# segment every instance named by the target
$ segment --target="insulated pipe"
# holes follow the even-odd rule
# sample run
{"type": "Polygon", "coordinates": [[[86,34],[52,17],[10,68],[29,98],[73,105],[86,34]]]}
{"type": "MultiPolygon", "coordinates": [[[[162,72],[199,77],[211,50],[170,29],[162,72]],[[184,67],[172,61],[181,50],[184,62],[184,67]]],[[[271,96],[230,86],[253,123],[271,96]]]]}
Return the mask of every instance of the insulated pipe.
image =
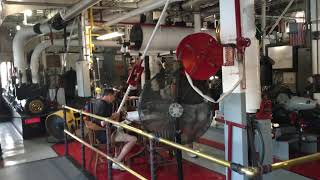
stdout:
{"type": "Polygon", "coordinates": [[[212,1],[213,0],[190,0],[186,2],[185,2],[181,5],[182,9],[189,11],[195,10],[197,11],[199,10],[201,5],[205,5],[206,4],[211,3],[211,6],[213,6],[219,3],[219,1],[218,0],[214,0],[213,4],[212,1]]]}
{"type": "MultiPolygon", "coordinates": [[[[62,39],[58,40],[56,40],[52,46],[51,41],[45,41],[41,43],[36,46],[31,57],[30,67],[32,75],[32,82],[36,84],[37,83],[39,83],[39,76],[38,72],[39,68],[39,58],[41,54],[45,49],[50,47],[53,46],[59,46],[64,47],[64,40],[62,39]]],[[[108,47],[120,47],[122,46],[115,41],[94,41],[95,46],[108,47]]],[[[77,40],[73,40],[70,42],[70,46],[79,46],[79,41],[77,40]]]]}
{"type": "Polygon", "coordinates": [[[67,10],[65,14],[62,13],[58,13],[52,18],[47,22],[42,24],[37,24],[32,27],[28,27],[24,28],[18,32],[14,38],[13,43],[13,47],[14,65],[18,68],[18,72],[21,71],[22,75],[22,83],[25,83],[27,81],[26,74],[27,63],[24,58],[24,46],[27,40],[28,39],[37,35],[38,34],[44,34],[52,32],[60,31],[61,30],[67,25],[68,21],[78,14],[82,12],[82,11],[100,1],[96,0],[82,0],[81,2],[73,6],[68,10],[67,10]]]}
{"type": "Polygon", "coordinates": [[[241,1],[241,12],[246,11],[246,13],[242,13],[241,20],[242,32],[242,36],[251,40],[251,45],[245,49],[245,62],[246,96],[246,111],[249,113],[254,113],[260,108],[261,98],[260,70],[259,49],[259,43],[255,36],[256,32],[255,23],[255,17],[254,0],[248,0],[244,1],[241,1]]]}
{"type": "MultiPolygon", "coordinates": [[[[32,81],[34,84],[39,83],[39,72],[38,74],[39,66],[39,58],[42,52],[47,48],[51,46],[59,46],[64,46],[64,40],[62,39],[60,40],[56,40],[53,45],[51,43],[51,41],[45,41],[39,44],[35,47],[31,57],[30,66],[32,77],[32,81]]],[[[70,43],[71,46],[76,46],[78,45],[78,41],[76,40],[72,40],[70,43]]]]}
{"type": "MultiPolygon", "coordinates": [[[[157,42],[155,43],[150,44],[149,50],[151,51],[155,50],[162,51],[171,51],[176,50],[177,47],[181,40],[187,36],[194,33],[195,32],[194,28],[179,27],[169,26],[161,26],[157,32],[156,33],[153,42],[157,42]]],[[[130,36],[130,41],[134,44],[130,47],[134,50],[140,50],[145,49],[145,48],[154,28],[154,26],[146,25],[136,25],[131,29],[130,36]]],[[[204,32],[207,33],[213,36],[215,36],[215,32],[214,31],[210,32],[206,31],[204,32]]]]}
{"type": "MultiPolygon", "coordinates": [[[[52,28],[53,29],[51,29],[49,24],[38,24],[32,27],[25,27],[18,31],[13,40],[13,50],[14,66],[17,67],[18,72],[21,71],[22,75],[22,83],[25,83],[27,80],[26,75],[26,71],[25,71],[28,67],[27,61],[25,60],[24,47],[27,40],[40,34],[46,34],[51,32],[56,32],[60,31],[52,28]]],[[[67,29],[69,30],[74,27],[70,26],[67,29]]]]}
{"type": "Polygon", "coordinates": [[[66,21],[70,20],[71,19],[79,14],[86,9],[89,8],[99,2],[101,0],[82,0],[82,1],[73,6],[65,11],[60,11],[60,15],[63,20],[66,21]]]}
{"type": "MultiPolygon", "coordinates": [[[[153,3],[131,11],[120,16],[102,25],[107,26],[111,26],[127,19],[131,17],[136,16],[142,14],[146,12],[148,12],[161,7],[165,5],[166,1],[167,0],[158,0],[160,1],[156,1],[153,3]]],[[[175,2],[182,1],[180,0],[170,0],[170,3],[175,2]]]]}

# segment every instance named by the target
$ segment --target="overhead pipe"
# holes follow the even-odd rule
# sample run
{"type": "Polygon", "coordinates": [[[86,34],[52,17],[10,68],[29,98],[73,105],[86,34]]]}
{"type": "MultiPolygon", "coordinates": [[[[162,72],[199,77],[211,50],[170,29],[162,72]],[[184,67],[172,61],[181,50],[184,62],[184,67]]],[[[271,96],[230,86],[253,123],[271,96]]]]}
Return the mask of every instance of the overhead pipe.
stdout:
{"type": "MultiPolygon", "coordinates": [[[[142,14],[146,12],[148,12],[161,7],[165,5],[166,1],[167,0],[158,0],[160,1],[156,1],[153,3],[131,11],[127,13],[119,15],[114,15],[117,16],[116,18],[102,25],[105,26],[111,26],[118,23],[123,21],[131,17],[136,16],[142,14]]],[[[170,3],[175,2],[181,1],[183,0],[170,0],[170,3]]]]}
{"type": "MultiPolygon", "coordinates": [[[[39,73],[40,56],[43,51],[48,48],[51,47],[55,46],[56,47],[64,47],[64,39],[54,40],[54,44],[51,44],[51,41],[44,41],[39,44],[35,47],[31,57],[30,67],[32,76],[32,81],[34,84],[39,83],[39,73]]],[[[92,43],[96,46],[105,47],[112,47],[117,48],[122,47],[120,46],[122,45],[115,41],[95,41],[92,43]]],[[[78,40],[71,40],[69,45],[75,47],[80,46],[78,40]]]]}
{"type": "MultiPolygon", "coordinates": [[[[193,28],[184,27],[166,26],[160,26],[159,29],[155,35],[153,41],[158,43],[154,43],[150,44],[149,51],[157,50],[158,51],[172,51],[176,50],[177,47],[181,40],[187,36],[196,32],[200,32],[201,29],[199,24],[197,31],[193,28]]],[[[150,38],[154,28],[154,26],[150,25],[140,25],[138,24],[133,26],[130,33],[130,40],[131,44],[130,48],[134,50],[141,50],[146,48],[148,41],[150,38]]],[[[210,30],[206,31],[201,31],[201,32],[210,34],[211,36],[215,37],[215,31],[213,30],[210,30]]]]}
{"type": "Polygon", "coordinates": [[[93,6],[99,2],[101,1],[99,0],[82,0],[82,1],[73,6],[65,11],[60,11],[60,15],[63,21],[68,21],[73,18],[79,14],[84,10],[89,8],[93,6]]]}
{"type": "MultiPolygon", "coordinates": [[[[24,47],[27,40],[38,35],[43,34],[47,34],[53,32],[57,32],[61,31],[54,28],[49,24],[37,24],[32,27],[25,27],[18,31],[13,40],[13,50],[14,66],[17,68],[18,72],[22,72],[22,83],[24,83],[27,81],[26,72],[25,70],[28,68],[27,60],[26,62],[25,58],[24,47]]],[[[66,29],[70,30],[74,26],[70,26],[66,29]]]]}
{"type": "MultiPolygon", "coordinates": [[[[48,33],[61,31],[64,27],[66,27],[70,20],[71,19],[79,13],[98,2],[100,1],[96,0],[90,1],[88,0],[82,0],[81,2],[73,6],[69,9],[64,12],[66,13],[58,13],[54,16],[47,22],[41,24],[39,23],[35,25],[32,27],[27,27],[23,28],[19,31],[18,31],[13,40],[13,48],[14,64],[18,71],[22,73],[22,82],[20,83],[24,83],[27,81],[26,74],[27,62],[25,61],[24,54],[24,46],[27,40],[37,35],[42,34],[46,34],[48,33]]],[[[72,28],[74,27],[69,27],[72,28]]]]}
{"type": "Polygon", "coordinates": [[[209,5],[213,6],[219,3],[219,0],[215,0],[213,3],[212,0],[188,0],[190,1],[184,2],[181,6],[181,7],[183,10],[192,11],[198,11],[200,10],[200,6],[203,5],[210,3],[212,3],[209,5]]]}
{"type": "Polygon", "coordinates": [[[285,15],[291,6],[293,4],[294,0],[291,0],[281,14],[274,24],[270,30],[269,29],[268,35],[270,35],[279,23],[284,15],[285,15]]]}

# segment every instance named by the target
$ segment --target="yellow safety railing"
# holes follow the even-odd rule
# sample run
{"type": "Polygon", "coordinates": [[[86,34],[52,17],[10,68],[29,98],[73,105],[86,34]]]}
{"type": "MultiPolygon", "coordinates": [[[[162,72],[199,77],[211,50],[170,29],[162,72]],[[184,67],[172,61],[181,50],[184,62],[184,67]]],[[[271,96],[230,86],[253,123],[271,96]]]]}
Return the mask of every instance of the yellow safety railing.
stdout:
{"type": "MultiPolygon", "coordinates": [[[[103,121],[123,128],[148,138],[175,148],[183,151],[191,153],[208,160],[213,163],[220,165],[224,167],[230,168],[234,171],[248,176],[253,176],[260,175],[264,173],[268,173],[275,170],[288,168],[292,166],[320,159],[320,153],[318,153],[281,162],[267,165],[263,165],[262,167],[248,167],[221,159],[201,152],[195,151],[180,144],[158,137],[134,127],[128,125],[120,122],[117,122],[111,119],[103,117],[70,107],[64,105],[63,108],[103,121]]],[[[146,179],[140,175],[124,165],[116,161],[112,158],[100,151],[96,149],[80,139],[69,132],[65,130],[66,133],[70,136],[82,143],[86,146],[100,154],[113,162],[114,162],[122,167],[130,173],[134,175],[140,179],[146,179]]]]}
{"type": "Polygon", "coordinates": [[[76,136],[70,132],[66,130],[64,130],[64,132],[74,139],[83,144],[90,149],[102,156],[109,160],[110,160],[114,163],[115,163],[124,169],[128,172],[136,177],[141,180],[147,180],[146,178],[139,174],[123,164],[117,161],[113,158],[107,155],[98,149],[92,146],[86,142],[76,136]]]}
{"type": "Polygon", "coordinates": [[[121,127],[125,129],[133,132],[148,138],[149,139],[153,139],[159,142],[175,148],[183,151],[191,153],[208,160],[214,163],[225,167],[230,168],[237,172],[241,174],[244,174],[248,176],[252,176],[256,174],[257,169],[250,167],[246,167],[239,164],[233,163],[230,162],[201,152],[195,151],[182,145],[165,139],[160,137],[157,137],[149,133],[143,131],[139,129],[120,122],[117,122],[111,119],[103,117],[70,107],[66,106],[63,106],[63,108],[68,109],[75,112],[80,113],[87,116],[104,121],[111,124],[121,127]]]}

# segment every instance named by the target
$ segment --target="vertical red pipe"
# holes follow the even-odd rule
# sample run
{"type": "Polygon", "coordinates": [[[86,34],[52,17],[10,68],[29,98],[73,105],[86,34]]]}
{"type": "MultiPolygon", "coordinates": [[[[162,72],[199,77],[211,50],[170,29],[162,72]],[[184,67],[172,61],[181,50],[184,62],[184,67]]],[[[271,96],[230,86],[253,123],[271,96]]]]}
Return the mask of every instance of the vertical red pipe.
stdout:
{"type": "Polygon", "coordinates": [[[235,6],[235,12],[236,24],[236,28],[237,40],[240,40],[242,37],[241,19],[240,8],[240,0],[234,0],[235,6]]]}
{"type": "MultiPolygon", "coordinates": [[[[228,143],[227,141],[228,145],[228,161],[232,161],[232,150],[233,150],[232,146],[232,142],[233,138],[232,139],[233,133],[233,127],[232,125],[227,123],[228,127],[228,143]]],[[[227,176],[228,180],[231,180],[231,170],[232,169],[228,168],[227,176]]]]}

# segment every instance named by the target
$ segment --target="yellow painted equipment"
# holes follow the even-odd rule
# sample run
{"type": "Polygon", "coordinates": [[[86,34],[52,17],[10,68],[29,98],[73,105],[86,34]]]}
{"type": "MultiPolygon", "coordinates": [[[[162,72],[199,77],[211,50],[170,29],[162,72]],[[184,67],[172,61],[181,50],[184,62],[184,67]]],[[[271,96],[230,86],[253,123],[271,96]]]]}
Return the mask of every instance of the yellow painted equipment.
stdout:
{"type": "MultiPolygon", "coordinates": [[[[47,116],[46,121],[46,126],[48,133],[54,137],[59,140],[63,140],[64,136],[64,122],[65,124],[63,110],[59,110],[47,116]]],[[[68,110],[66,112],[66,118],[67,126],[69,131],[74,132],[80,127],[80,114],[75,112],[68,110]]]]}

